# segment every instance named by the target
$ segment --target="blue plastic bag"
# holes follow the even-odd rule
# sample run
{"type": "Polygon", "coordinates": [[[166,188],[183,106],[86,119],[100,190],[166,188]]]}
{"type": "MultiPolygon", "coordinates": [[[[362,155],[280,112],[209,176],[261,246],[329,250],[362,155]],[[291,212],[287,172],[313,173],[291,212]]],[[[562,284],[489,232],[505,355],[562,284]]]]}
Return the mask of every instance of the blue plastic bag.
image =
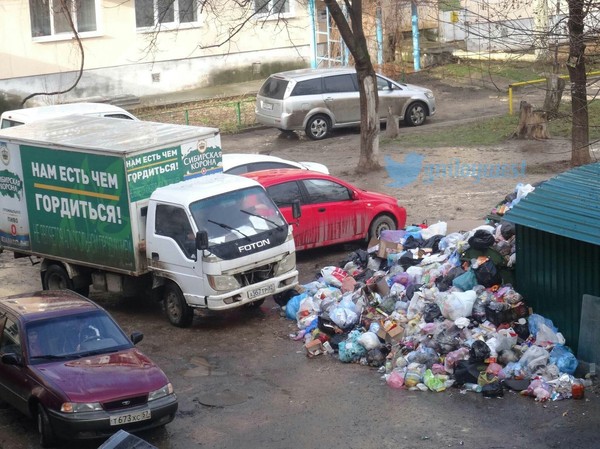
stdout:
{"type": "Polygon", "coordinates": [[[528,324],[529,330],[531,335],[535,336],[543,323],[550,328],[555,334],[559,331],[553,324],[551,320],[544,317],[538,314],[531,314],[528,318],[528,324]]]}
{"type": "Polygon", "coordinates": [[[286,314],[286,318],[296,321],[297,319],[297,314],[299,310],[301,301],[308,296],[306,293],[303,293],[292,297],[288,302],[285,310],[286,314]]]}
{"type": "Polygon", "coordinates": [[[563,345],[556,345],[550,353],[549,362],[556,365],[559,368],[560,372],[569,374],[573,375],[578,365],[577,359],[574,355],[569,348],[563,345]]]}
{"type": "Polygon", "coordinates": [[[340,362],[348,363],[353,362],[359,360],[362,356],[367,354],[367,349],[358,342],[358,338],[363,334],[358,330],[354,330],[349,333],[348,338],[344,341],[340,342],[338,346],[338,354],[340,362]]]}

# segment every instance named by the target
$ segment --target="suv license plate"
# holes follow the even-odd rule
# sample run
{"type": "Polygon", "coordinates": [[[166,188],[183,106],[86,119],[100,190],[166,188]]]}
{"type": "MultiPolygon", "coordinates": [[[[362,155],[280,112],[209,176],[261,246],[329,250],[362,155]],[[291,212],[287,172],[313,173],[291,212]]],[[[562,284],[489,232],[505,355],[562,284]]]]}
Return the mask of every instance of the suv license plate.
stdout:
{"type": "Polygon", "coordinates": [[[116,416],[110,416],[110,426],[120,425],[142,421],[146,420],[151,419],[151,410],[146,410],[141,412],[135,413],[124,414],[116,416]]]}
{"type": "Polygon", "coordinates": [[[259,297],[266,296],[275,292],[275,284],[271,284],[266,286],[255,289],[248,292],[248,297],[249,299],[253,299],[259,297]]]}

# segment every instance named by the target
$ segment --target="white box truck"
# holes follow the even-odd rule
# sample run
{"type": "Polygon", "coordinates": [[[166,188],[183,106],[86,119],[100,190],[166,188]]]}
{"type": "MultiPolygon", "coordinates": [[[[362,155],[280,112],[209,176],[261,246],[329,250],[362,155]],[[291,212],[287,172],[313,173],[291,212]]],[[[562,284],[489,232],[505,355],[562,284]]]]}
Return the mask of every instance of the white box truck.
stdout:
{"type": "Polygon", "coordinates": [[[0,131],[0,250],[10,250],[18,257],[36,256],[40,262],[43,289],[67,288],[87,294],[91,285],[97,290],[132,295],[147,290],[163,301],[169,321],[180,328],[191,325],[195,308],[222,310],[261,303],[268,296],[282,293],[296,285],[298,280],[294,242],[291,229],[262,186],[248,179],[222,173],[220,134],[217,129],[82,116],[70,116],[26,124],[0,131]]]}

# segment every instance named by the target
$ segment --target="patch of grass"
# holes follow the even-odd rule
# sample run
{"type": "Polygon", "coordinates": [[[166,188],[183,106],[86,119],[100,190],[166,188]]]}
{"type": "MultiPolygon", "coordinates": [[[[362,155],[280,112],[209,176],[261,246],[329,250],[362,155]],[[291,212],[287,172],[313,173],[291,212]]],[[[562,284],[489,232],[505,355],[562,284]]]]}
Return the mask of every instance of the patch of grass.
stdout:
{"type": "MultiPolygon", "coordinates": [[[[508,115],[484,119],[456,126],[433,128],[427,129],[427,123],[417,132],[403,135],[394,141],[401,142],[403,147],[447,147],[488,146],[500,144],[510,138],[516,130],[519,120],[518,111],[513,115],[508,115]]],[[[570,104],[561,105],[560,116],[549,121],[548,130],[552,137],[570,138],[572,124],[570,104]]],[[[591,101],[588,106],[589,124],[589,136],[591,142],[600,140],[600,101],[591,101]]]]}
{"type": "Polygon", "coordinates": [[[415,147],[452,147],[461,146],[492,145],[500,143],[504,141],[512,135],[516,129],[518,122],[518,117],[506,115],[487,119],[480,120],[451,127],[447,126],[427,130],[427,125],[424,126],[421,132],[406,134],[395,140],[402,143],[402,146],[415,147]]]}

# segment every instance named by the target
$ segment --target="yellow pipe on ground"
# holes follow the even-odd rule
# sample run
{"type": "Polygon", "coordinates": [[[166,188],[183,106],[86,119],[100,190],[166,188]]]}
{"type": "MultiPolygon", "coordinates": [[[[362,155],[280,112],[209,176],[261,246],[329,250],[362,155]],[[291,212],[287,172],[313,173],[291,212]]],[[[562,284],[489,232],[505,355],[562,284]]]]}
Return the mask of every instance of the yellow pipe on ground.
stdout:
{"type": "MultiPolygon", "coordinates": [[[[513,87],[518,87],[526,85],[535,84],[543,82],[546,82],[546,78],[542,79],[533,80],[529,81],[519,82],[509,84],[508,89],[509,115],[513,115],[513,87]]],[[[585,77],[590,76],[600,75],[600,70],[595,72],[588,72],[585,77]]],[[[559,77],[565,79],[569,77],[569,75],[563,75],[559,77]]]]}

